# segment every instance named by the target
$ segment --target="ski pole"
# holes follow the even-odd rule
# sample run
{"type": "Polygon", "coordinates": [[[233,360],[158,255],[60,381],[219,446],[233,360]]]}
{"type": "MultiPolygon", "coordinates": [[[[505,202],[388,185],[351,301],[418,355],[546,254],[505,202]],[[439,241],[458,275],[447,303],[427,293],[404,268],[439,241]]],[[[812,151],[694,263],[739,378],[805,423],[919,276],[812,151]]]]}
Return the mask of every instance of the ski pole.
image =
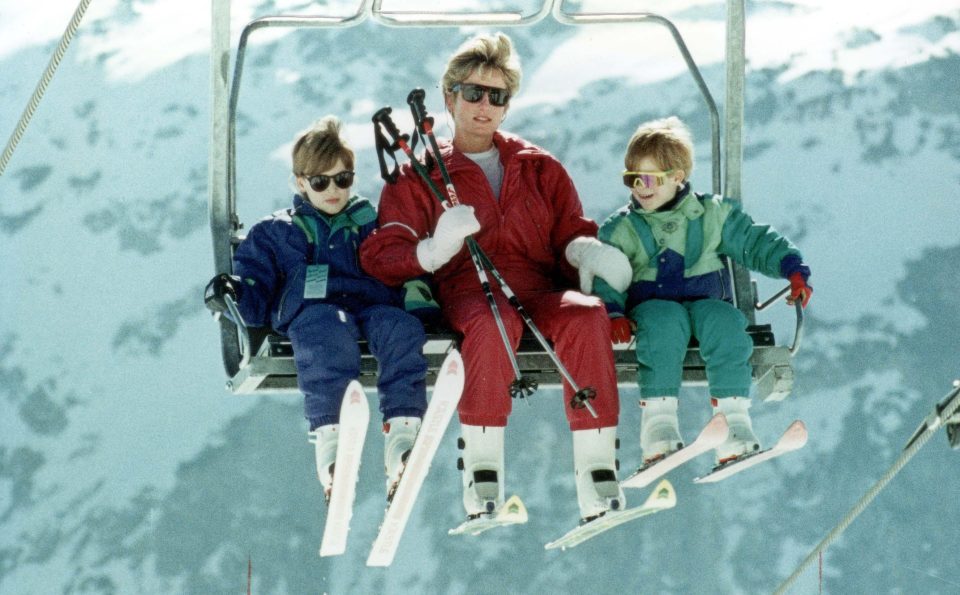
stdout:
{"type": "MultiPolygon", "coordinates": [[[[484,266],[488,269],[500,286],[501,290],[518,313],[563,377],[570,385],[574,392],[570,405],[574,408],[586,407],[594,419],[599,417],[588,400],[595,398],[596,390],[590,387],[580,389],[547,340],[542,334],[509,286],[489,258],[477,247],[480,256],[484,266]]],[[[441,157],[438,143],[432,129],[433,119],[427,115],[424,103],[425,93],[424,89],[416,88],[408,96],[407,101],[411,108],[415,125],[421,136],[425,137],[437,163],[451,203],[455,205],[460,203],[454,184],[441,157]]]]}
{"type": "MultiPolygon", "coordinates": [[[[523,377],[511,343],[481,260],[482,252],[471,235],[465,239],[483,291],[495,320],[496,325],[515,375],[515,379],[511,384],[509,390],[512,398],[522,398],[532,395],[537,388],[537,381],[523,377]]],[[[425,166],[417,160],[412,148],[407,141],[408,135],[401,135],[390,117],[391,107],[384,107],[376,112],[373,117],[376,134],[380,134],[380,127],[386,130],[393,140],[392,144],[382,144],[378,139],[378,147],[392,152],[398,147],[406,154],[415,170],[427,184],[431,192],[446,210],[447,204],[440,191],[433,182],[425,166]]],[[[381,156],[382,173],[384,161],[381,156]]],[[[386,176],[385,180],[390,181],[386,176]]]]}

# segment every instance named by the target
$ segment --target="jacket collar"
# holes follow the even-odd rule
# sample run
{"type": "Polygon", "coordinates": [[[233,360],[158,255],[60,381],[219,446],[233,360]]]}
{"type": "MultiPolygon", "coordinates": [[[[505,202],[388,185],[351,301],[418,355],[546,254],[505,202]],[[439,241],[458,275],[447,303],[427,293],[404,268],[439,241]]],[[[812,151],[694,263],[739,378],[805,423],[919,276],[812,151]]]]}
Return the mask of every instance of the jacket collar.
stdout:
{"type": "Polygon", "coordinates": [[[689,220],[693,220],[702,216],[705,209],[692,190],[689,180],[679,191],[677,196],[668,203],[673,205],[665,210],[660,210],[650,213],[642,210],[633,199],[631,194],[630,205],[630,209],[644,216],[653,216],[676,212],[680,213],[689,220]]]}
{"type": "Polygon", "coordinates": [[[340,212],[332,216],[324,214],[318,210],[304,197],[299,193],[294,195],[293,203],[295,214],[313,217],[325,223],[330,227],[331,233],[342,227],[363,226],[371,221],[369,211],[374,209],[367,199],[356,195],[350,197],[344,209],[340,212]]]}
{"type": "MultiPolygon", "coordinates": [[[[493,138],[493,142],[500,154],[500,163],[507,163],[514,159],[538,159],[550,155],[547,151],[511,133],[496,131],[493,138]]],[[[441,155],[450,173],[466,167],[475,167],[474,162],[467,157],[464,153],[454,148],[450,140],[445,139],[439,142],[441,155]]]]}

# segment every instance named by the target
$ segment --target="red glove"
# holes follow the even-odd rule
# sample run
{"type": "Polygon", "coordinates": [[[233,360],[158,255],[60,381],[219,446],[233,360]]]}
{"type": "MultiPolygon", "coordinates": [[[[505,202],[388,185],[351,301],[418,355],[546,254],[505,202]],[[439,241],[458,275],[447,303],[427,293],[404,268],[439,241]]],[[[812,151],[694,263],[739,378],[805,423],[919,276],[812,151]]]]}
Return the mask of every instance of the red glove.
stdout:
{"type": "Polygon", "coordinates": [[[799,299],[803,308],[806,307],[814,290],[806,282],[800,272],[794,272],[789,278],[791,290],[790,297],[787,298],[787,303],[793,305],[799,299]]]}
{"type": "Polygon", "coordinates": [[[611,338],[614,343],[627,343],[630,341],[632,332],[631,323],[629,319],[621,316],[621,317],[612,318],[610,321],[611,325],[611,338]]]}

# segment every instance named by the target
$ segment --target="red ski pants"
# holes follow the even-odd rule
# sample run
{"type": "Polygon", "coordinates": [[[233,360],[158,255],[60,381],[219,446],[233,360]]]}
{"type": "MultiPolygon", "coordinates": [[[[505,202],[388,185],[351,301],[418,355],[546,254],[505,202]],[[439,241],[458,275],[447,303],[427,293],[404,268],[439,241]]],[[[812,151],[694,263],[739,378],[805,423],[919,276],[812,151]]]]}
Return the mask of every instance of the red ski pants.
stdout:
{"type": "MultiPolygon", "coordinates": [[[[523,293],[517,297],[543,335],[552,342],[559,358],[580,388],[593,387],[597,397],[590,402],[599,416],[595,420],[586,408],[573,409],[569,404],[574,392],[567,382],[563,382],[564,408],[571,430],[591,429],[614,426],[618,424],[619,402],[608,315],[599,298],[568,290],[523,293]]],[[[444,312],[452,328],[465,336],[461,347],[466,375],[464,391],[458,409],[461,423],[470,425],[505,426],[512,407],[509,386],[516,378],[486,296],[479,290],[445,297],[443,301],[444,312]]],[[[515,352],[525,325],[516,310],[498,290],[494,295],[515,352]]]]}

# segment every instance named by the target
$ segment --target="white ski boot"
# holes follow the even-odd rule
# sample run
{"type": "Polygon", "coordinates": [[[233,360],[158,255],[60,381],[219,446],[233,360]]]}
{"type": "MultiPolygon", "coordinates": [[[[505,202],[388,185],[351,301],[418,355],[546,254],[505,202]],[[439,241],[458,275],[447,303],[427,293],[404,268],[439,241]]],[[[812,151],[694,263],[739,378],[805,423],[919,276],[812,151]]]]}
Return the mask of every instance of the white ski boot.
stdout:
{"type": "Polygon", "coordinates": [[[678,399],[674,397],[657,397],[640,400],[641,413],[640,440],[644,465],[652,463],[664,458],[683,447],[684,443],[679,432],[678,411],[678,399]]]}
{"type": "Polygon", "coordinates": [[[386,480],[387,500],[391,500],[397,488],[406,463],[421,425],[421,418],[415,417],[394,417],[389,419],[383,424],[384,442],[384,461],[386,480]]]}
{"type": "Polygon", "coordinates": [[[573,443],[575,472],[578,501],[582,522],[587,522],[611,510],[625,509],[626,501],[616,475],[617,464],[616,455],[617,442],[616,435],[616,426],[597,429],[573,431],[573,443]]]}
{"type": "Polygon", "coordinates": [[[750,397],[730,397],[726,398],[710,398],[714,414],[723,413],[726,417],[729,429],[728,437],[721,445],[716,448],[716,464],[721,465],[733,461],[743,456],[760,451],[760,444],[752,429],[752,422],[748,411],[752,403],[750,397]]]}
{"type": "Polygon", "coordinates": [[[462,436],[458,442],[458,447],[462,449],[463,455],[458,461],[458,468],[462,471],[463,501],[468,518],[476,518],[483,514],[492,514],[504,504],[504,427],[474,426],[461,424],[462,436]]]}
{"type": "Polygon", "coordinates": [[[339,436],[339,424],[331,424],[321,426],[308,433],[308,440],[315,445],[315,456],[318,478],[324,490],[325,501],[329,504],[331,493],[339,436]]]}

